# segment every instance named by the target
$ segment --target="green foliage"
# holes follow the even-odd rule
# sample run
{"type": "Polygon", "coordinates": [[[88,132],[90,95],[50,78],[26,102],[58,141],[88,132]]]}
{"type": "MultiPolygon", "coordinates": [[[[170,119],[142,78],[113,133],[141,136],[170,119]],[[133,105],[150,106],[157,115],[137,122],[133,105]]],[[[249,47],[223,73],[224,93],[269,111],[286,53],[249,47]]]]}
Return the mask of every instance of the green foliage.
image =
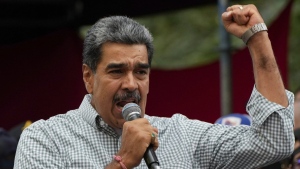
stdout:
{"type": "Polygon", "coordinates": [[[200,64],[210,62],[218,58],[217,48],[219,43],[218,34],[218,25],[217,10],[215,6],[205,6],[207,7],[196,8],[174,12],[140,18],[137,18],[138,21],[146,26],[152,33],[154,38],[155,54],[153,62],[153,66],[157,68],[168,69],[178,69],[188,67],[197,66],[200,64]]]}
{"type": "MultiPolygon", "coordinates": [[[[154,38],[155,54],[153,62],[153,67],[164,69],[180,69],[188,67],[193,67],[212,62],[219,58],[219,42],[220,42],[218,9],[216,5],[208,5],[194,8],[144,17],[140,18],[136,18],[139,22],[145,25],[152,33],[154,38]]],[[[256,4],[258,8],[265,9],[261,13],[268,24],[274,17],[277,12],[278,14],[279,9],[283,7],[285,1],[277,1],[273,3],[272,8],[267,8],[267,4],[269,4],[271,0],[265,1],[251,1],[245,0],[242,4],[247,4],[252,3],[256,4]]],[[[234,49],[243,47],[244,45],[240,39],[235,37],[231,37],[232,47],[234,49]]],[[[238,2],[231,2],[235,4],[238,2]]]]}
{"type": "MultiPolygon", "coordinates": [[[[209,5],[194,8],[153,15],[139,18],[134,18],[144,25],[152,32],[154,39],[155,53],[153,61],[153,67],[163,69],[180,69],[198,66],[212,62],[220,58],[218,48],[220,42],[218,10],[216,5],[209,5]]],[[[298,54],[299,53],[300,39],[299,41],[300,33],[300,1],[294,1],[291,20],[291,26],[289,52],[289,89],[293,91],[298,86],[300,86],[300,58],[298,54]]],[[[287,0],[262,0],[237,0],[235,1],[231,1],[231,4],[255,4],[259,10],[268,26],[278,15],[288,2],[287,0]]],[[[238,38],[231,36],[231,44],[233,49],[244,47],[243,42],[238,38]]]]}
{"type": "MultiPolygon", "coordinates": [[[[188,9],[136,18],[134,18],[151,30],[149,31],[153,34],[155,50],[153,62],[153,67],[163,69],[180,69],[208,64],[220,58],[218,49],[220,40],[218,10],[216,5],[207,5],[188,9]]],[[[300,59],[299,55],[300,45],[300,1],[295,0],[293,6],[291,21],[291,27],[289,39],[289,89],[293,91],[300,85],[300,59]]],[[[268,26],[277,16],[289,0],[236,0],[231,2],[231,4],[255,4],[259,10],[268,26]]],[[[233,49],[244,47],[243,42],[238,38],[231,36],[231,44],[233,49]]],[[[80,33],[83,37],[89,27],[83,27],[80,33]]]]}
{"type": "Polygon", "coordinates": [[[289,89],[293,91],[297,89],[296,88],[300,87],[300,55],[299,57],[300,51],[300,5],[300,1],[296,0],[298,1],[294,1],[292,12],[291,23],[289,41],[289,89]]]}

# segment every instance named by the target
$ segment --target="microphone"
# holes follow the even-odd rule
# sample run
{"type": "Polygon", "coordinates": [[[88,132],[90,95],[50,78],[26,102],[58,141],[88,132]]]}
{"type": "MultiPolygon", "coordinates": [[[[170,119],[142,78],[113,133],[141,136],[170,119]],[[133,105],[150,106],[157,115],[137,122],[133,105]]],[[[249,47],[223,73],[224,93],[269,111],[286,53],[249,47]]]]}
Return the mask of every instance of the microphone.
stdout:
{"type": "MultiPolygon", "coordinates": [[[[133,103],[128,103],[123,107],[122,112],[122,114],[123,118],[127,121],[131,121],[136,119],[141,118],[141,110],[139,106],[137,104],[133,103]]],[[[159,162],[155,153],[152,145],[150,144],[146,151],[144,155],[144,159],[149,169],[160,169],[159,164],[159,162]]]]}

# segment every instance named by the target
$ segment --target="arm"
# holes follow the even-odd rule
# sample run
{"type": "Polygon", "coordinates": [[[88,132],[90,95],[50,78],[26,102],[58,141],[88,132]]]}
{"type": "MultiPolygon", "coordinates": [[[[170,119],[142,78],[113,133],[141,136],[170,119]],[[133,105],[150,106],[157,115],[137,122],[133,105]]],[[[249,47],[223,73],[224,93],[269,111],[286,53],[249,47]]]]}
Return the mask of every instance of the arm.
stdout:
{"type": "MultiPolygon", "coordinates": [[[[252,59],[255,82],[255,87],[247,106],[247,110],[253,121],[251,127],[238,131],[243,127],[229,128],[219,133],[215,150],[213,154],[213,164],[219,168],[253,168],[264,165],[269,163],[278,161],[288,156],[292,153],[294,144],[293,127],[293,94],[285,90],[268,35],[267,31],[262,31],[254,34],[247,43],[252,59]]],[[[241,38],[244,33],[256,24],[264,22],[262,18],[254,5],[234,5],[227,8],[227,10],[222,16],[224,25],[227,31],[237,37],[241,38]]]]}
{"type": "MultiPolygon", "coordinates": [[[[200,127],[193,127],[196,129],[191,132],[191,138],[196,140],[192,141],[198,144],[198,148],[196,149],[195,156],[200,165],[206,165],[202,160],[206,158],[209,165],[207,168],[223,169],[228,168],[258,168],[281,160],[290,155],[293,151],[294,142],[293,127],[293,94],[287,91],[287,94],[289,102],[289,106],[285,108],[277,103],[271,102],[259,93],[254,86],[251,96],[247,105],[247,111],[252,118],[252,122],[251,126],[240,126],[208,125],[200,127]],[[205,131],[201,133],[199,135],[199,128],[205,131]]],[[[191,126],[197,126],[196,122],[194,124],[187,128],[194,128],[191,126]]]]}
{"type": "MultiPolygon", "coordinates": [[[[253,35],[249,40],[247,44],[252,58],[255,83],[257,90],[266,98],[272,102],[274,102],[286,107],[288,106],[288,101],[278,67],[275,59],[270,40],[266,31],[262,31],[253,35]]],[[[241,10],[240,7],[241,5],[233,5],[235,6],[228,7],[226,12],[222,16],[223,22],[225,27],[228,32],[240,38],[246,31],[256,24],[260,23],[264,23],[263,19],[260,15],[257,9],[254,5],[244,5],[241,10]]]]}

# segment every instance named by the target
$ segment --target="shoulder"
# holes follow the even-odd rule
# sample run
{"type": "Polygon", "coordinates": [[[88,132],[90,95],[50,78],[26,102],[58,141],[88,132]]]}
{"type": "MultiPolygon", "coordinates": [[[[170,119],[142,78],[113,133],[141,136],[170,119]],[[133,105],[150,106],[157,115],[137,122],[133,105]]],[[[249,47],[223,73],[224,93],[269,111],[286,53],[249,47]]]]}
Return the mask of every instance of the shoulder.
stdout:
{"type": "Polygon", "coordinates": [[[203,127],[207,126],[208,127],[212,125],[213,124],[205,122],[195,119],[190,119],[186,116],[182,114],[177,113],[169,117],[163,117],[151,116],[145,115],[145,118],[148,119],[151,124],[160,128],[174,127],[175,128],[188,128],[191,126],[195,127],[200,126],[198,127],[203,127]]]}
{"type": "Polygon", "coordinates": [[[33,123],[25,129],[22,133],[33,135],[46,134],[50,136],[51,135],[62,133],[67,133],[71,131],[69,130],[75,130],[79,125],[83,123],[83,121],[80,115],[76,111],[72,110],[64,114],[61,114],[53,116],[46,120],[42,119],[37,121],[33,123]]]}
{"type": "Polygon", "coordinates": [[[165,117],[153,116],[145,115],[145,118],[151,121],[169,121],[184,120],[190,120],[184,115],[179,113],[175,113],[177,114],[174,114],[170,117],[165,117]]]}

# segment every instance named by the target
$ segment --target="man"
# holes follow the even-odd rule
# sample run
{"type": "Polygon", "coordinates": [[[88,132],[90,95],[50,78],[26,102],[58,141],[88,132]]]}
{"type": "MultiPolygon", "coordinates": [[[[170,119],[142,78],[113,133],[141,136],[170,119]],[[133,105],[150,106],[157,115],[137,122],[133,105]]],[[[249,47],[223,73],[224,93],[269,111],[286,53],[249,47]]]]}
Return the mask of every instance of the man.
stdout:
{"type": "Polygon", "coordinates": [[[295,121],[294,129],[296,129],[300,128],[300,86],[299,89],[298,87],[294,93],[295,97],[294,104],[294,123],[295,121]]]}
{"type": "Polygon", "coordinates": [[[250,116],[245,114],[236,113],[232,113],[227,115],[222,116],[215,121],[215,124],[220,124],[233,126],[246,125],[250,126],[251,125],[251,121],[252,121],[250,116]]]}
{"type": "MultiPolygon", "coordinates": [[[[294,102],[294,134],[295,138],[294,151],[291,156],[277,163],[280,167],[282,169],[296,169],[300,168],[300,88],[297,88],[294,93],[295,97],[294,102]]],[[[270,166],[270,169],[275,169],[275,167],[274,166],[270,166]]]]}
{"type": "MultiPolygon", "coordinates": [[[[294,131],[295,140],[294,151],[291,156],[283,160],[279,163],[281,167],[279,168],[282,169],[300,169],[300,145],[299,147],[300,139],[300,128],[296,129],[294,131]]],[[[274,168],[269,168],[271,169],[275,168],[273,167],[274,168]]]]}
{"type": "Polygon", "coordinates": [[[9,169],[13,168],[15,152],[16,152],[17,142],[16,138],[15,138],[8,132],[5,129],[1,128],[0,129],[0,168],[3,169],[9,169]]]}
{"type": "Polygon", "coordinates": [[[294,93],[295,97],[294,104],[294,134],[295,138],[294,151],[292,155],[281,162],[283,164],[281,165],[283,169],[296,169],[300,168],[300,88],[297,88],[295,92],[294,93]]]}
{"type": "Polygon", "coordinates": [[[253,62],[255,85],[247,109],[253,121],[251,126],[228,126],[217,124],[211,124],[196,120],[189,120],[185,116],[177,114],[169,118],[152,117],[145,114],[146,101],[149,90],[149,79],[151,60],[153,53],[152,38],[147,29],[136,22],[126,17],[117,16],[104,18],[98,21],[89,31],[84,42],[83,63],[82,69],[85,86],[89,94],[85,96],[79,109],[70,111],[66,114],[58,115],[46,120],[37,121],[24,130],[18,145],[14,168],[87,168],[128,169],[135,168],[144,169],[148,168],[143,158],[144,153],[149,145],[153,145],[160,163],[161,168],[188,168],[193,169],[197,168],[206,169],[210,168],[243,169],[257,168],[272,163],[288,156],[292,153],[294,144],[293,125],[293,94],[285,90],[279,73],[266,28],[256,26],[263,25],[264,21],[254,5],[232,5],[222,16],[223,22],[227,31],[238,37],[242,37],[250,50],[253,62]],[[139,104],[142,118],[126,122],[122,117],[121,112],[124,105],[131,102],[139,104]],[[249,33],[250,28],[255,31],[249,33]]]}
{"type": "MultiPolygon", "coordinates": [[[[295,149],[293,153],[290,158],[290,162],[293,169],[300,169],[300,128],[298,128],[294,130],[295,140],[295,147],[294,147],[295,149]]],[[[297,93],[300,100],[300,90],[296,90],[299,92],[295,92],[295,100],[296,102],[297,93]]]]}

